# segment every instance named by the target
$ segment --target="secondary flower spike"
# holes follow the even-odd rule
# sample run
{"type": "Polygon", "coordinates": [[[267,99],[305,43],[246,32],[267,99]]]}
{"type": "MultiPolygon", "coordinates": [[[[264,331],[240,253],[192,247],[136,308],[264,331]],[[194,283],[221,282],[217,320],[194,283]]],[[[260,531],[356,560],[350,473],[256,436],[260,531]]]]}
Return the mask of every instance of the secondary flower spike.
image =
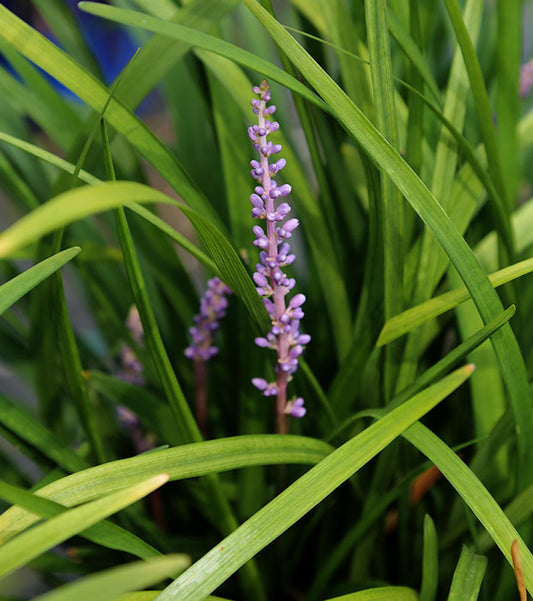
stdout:
{"type": "MultiPolygon", "coordinates": [[[[121,368],[118,374],[119,378],[132,384],[140,386],[144,384],[143,367],[134,350],[129,345],[124,344],[120,350],[121,368]]],[[[143,346],[144,334],[138,310],[136,306],[132,305],[129,311],[126,322],[126,326],[134,342],[139,346],[143,346]]]]}
{"type": "Polygon", "coordinates": [[[200,361],[207,361],[218,353],[218,349],[213,343],[214,337],[219,327],[219,320],[224,318],[228,303],[226,296],[232,293],[231,289],[217,277],[215,277],[207,281],[207,289],[200,302],[200,313],[194,317],[195,325],[188,330],[192,338],[192,343],[185,351],[185,356],[191,360],[200,361]]]}
{"type": "Polygon", "coordinates": [[[531,90],[533,87],[533,58],[530,61],[522,65],[520,69],[520,79],[519,77],[520,94],[521,98],[525,99],[529,95],[531,90]]]}
{"type": "Polygon", "coordinates": [[[298,360],[311,336],[299,333],[300,321],[304,315],[302,308],[306,297],[302,294],[295,294],[287,304],[286,297],[295,285],[295,280],[284,273],[282,269],[296,260],[288,242],[299,223],[295,218],[286,219],[292,207],[284,200],[291,192],[291,186],[287,184],[278,186],[273,177],[286,166],[285,158],[272,158],[282,150],[280,145],[267,140],[268,135],[279,129],[279,123],[270,120],[277,107],[268,104],[271,99],[270,87],[264,79],[259,86],[255,86],[252,91],[260,97],[250,102],[259,122],[247,129],[255,150],[259,153],[259,160],[251,160],[251,175],[257,182],[254,192],[250,197],[253,218],[266,221],[265,229],[259,225],[252,227],[255,238],[254,245],[260,249],[259,260],[253,278],[258,292],[261,296],[272,321],[272,327],[265,337],[255,338],[257,346],[274,349],[277,353],[276,382],[269,382],[261,378],[254,378],[251,383],[266,396],[276,396],[277,432],[287,432],[287,415],[303,417],[306,412],[303,399],[299,397],[287,401],[287,386],[298,366],[298,360]]]}

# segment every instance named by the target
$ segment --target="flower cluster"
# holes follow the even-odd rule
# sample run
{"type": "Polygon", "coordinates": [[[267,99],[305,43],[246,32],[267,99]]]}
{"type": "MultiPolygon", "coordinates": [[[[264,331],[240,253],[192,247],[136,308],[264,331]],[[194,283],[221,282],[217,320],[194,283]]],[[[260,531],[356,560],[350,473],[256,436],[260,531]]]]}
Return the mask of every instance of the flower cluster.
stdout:
{"type": "MultiPolygon", "coordinates": [[[[118,377],[123,380],[132,384],[140,386],[144,384],[143,367],[134,350],[129,345],[124,344],[120,351],[121,368],[118,373],[118,377]]],[[[143,345],[144,334],[138,310],[133,304],[129,311],[126,322],[126,326],[134,342],[139,346],[143,345]]]]}
{"type": "Polygon", "coordinates": [[[296,260],[288,242],[299,223],[296,218],[286,219],[291,209],[289,203],[279,200],[289,196],[292,187],[287,184],[278,186],[273,177],[285,167],[286,161],[282,158],[275,160],[269,159],[280,152],[282,146],[267,140],[267,136],[279,129],[279,124],[269,119],[276,109],[274,105],[267,106],[271,98],[270,87],[264,79],[259,86],[255,86],[252,91],[260,97],[250,102],[259,124],[249,127],[248,133],[255,149],[260,155],[259,160],[251,160],[251,175],[257,182],[254,192],[250,197],[253,218],[266,221],[266,229],[257,224],[253,228],[255,238],[254,245],[260,249],[259,260],[253,278],[272,321],[272,327],[265,337],[255,338],[257,346],[274,349],[277,353],[276,382],[268,382],[261,378],[254,378],[251,383],[266,396],[277,396],[277,415],[289,414],[295,417],[302,417],[306,412],[303,399],[299,397],[287,402],[287,385],[298,366],[298,359],[304,349],[304,345],[310,341],[310,336],[299,332],[300,321],[304,315],[302,308],[306,296],[297,293],[286,305],[285,296],[295,287],[295,280],[286,276],[282,269],[296,260]]]}
{"type": "Polygon", "coordinates": [[[533,58],[530,61],[522,65],[520,69],[520,94],[521,98],[525,99],[529,95],[531,90],[533,87],[533,58]]]}
{"type": "MultiPolygon", "coordinates": [[[[122,427],[128,432],[133,442],[137,452],[142,453],[155,447],[155,441],[151,433],[143,433],[142,425],[139,419],[135,413],[123,405],[119,405],[116,409],[117,418],[122,427]]],[[[124,381],[134,385],[140,386],[144,385],[143,366],[135,352],[128,344],[124,344],[120,351],[121,368],[118,373],[118,377],[124,381]]],[[[144,343],[144,332],[137,307],[133,304],[128,313],[125,325],[129,332],[133,341],[138,347],[142,347],[144,343]]]]}
{"type": "Polygon", "coordinates": [[[191,360],[200,361],[207,361],[218,353],[218,348],[212,344],[216,332],[219,326],[219,320],[224,318],[228,303],[226,296],[232,293],[231,289],[216,276],[207,282],[207,289],[200,303],[200,313],[194,317],[194,321],[195,325],[188,330],[192,338],[192,343],[185,351],[185,356],[191,360]]]}

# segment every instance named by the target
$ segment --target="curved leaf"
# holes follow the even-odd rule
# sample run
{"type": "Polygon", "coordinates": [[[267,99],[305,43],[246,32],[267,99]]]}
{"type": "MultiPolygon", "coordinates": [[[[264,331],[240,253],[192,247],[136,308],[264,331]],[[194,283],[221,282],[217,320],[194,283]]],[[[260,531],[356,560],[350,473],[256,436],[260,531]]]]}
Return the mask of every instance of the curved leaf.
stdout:
{"type": "Polygon", "coordinates": [[[162,474],[141,482],[126,489],[63,513],[34,528],[29,530],[0,548],[0,577],[6,576],[44,552],[112,514],[137,501],[168,481],[168,475],[162,474]]]}
{"type": "Polygon", "coordinates": [[[81,249],[78,247],[72,247],[56,254],[42,261],[0,286],[0,315],[6,311],[9,307],[47,278],[79,254],[81,249]]]}
{"type": "Polygon", "coordinates": [[[420,393],[393,411],[333,452],[286,489],[212,549],[160,594],[157,601],[170,601],[176,599],[183,601],[201,601],[246,562],[319,503],[399,435],[466,380],[473,371],[473,366],[468,365],[445,378],[440,382],[420,393]]]}
{"type": "MultiPolygon", "coordinates": [[[[107,463],[72,474],[45,486],[38,491],[40,495],[67,506],[78,504],[123,488],[140,479],[164,472],[169,475],[170,480],[175,480],[199,476],[254,465],[265,465],[289,463],[316,464],[331,452],[331,446],[319,440],[297,436],[265,435],[249,435],[190,444],[107,463]]],[[[35,516],[17,507],[8,510],[0,516],[0,541],[4,541],[22,530],[35,521],[35,516]]]]}
{"type": "Polygon", "coordinates": [[[104,5],[100,3],[82,1],[77,5],[81,10],[109,20],[159,33],[186,42],[192,46],[202,48],[223,56],[250,68],[263,75],[268,77],[292,90],[324,110],[328,110],[325,104],[310,89],[278,67],[266,60],[225,41],[215,37],[184,26],[159,19],[140,12],[104,5]]]}
{"type": "Polygon", "coordinates": [[[120,101],[115,96],[109,101],[109,90],[55,45],[0,4],[0,38],[4,39],[24,56],[56,79],[99,113],[108,101],[109,105],[106,111],[107,120],[128,139],[165,178],[178,193],[190,206],[199,210],[220,226],[221,222],[213,208],[191,181],[177,160],[163,143],[120,101]]]}
{"type": "MultiPolygon", "coordinates": [[[[438,296],[396,315],[385,323],[375,346],[382,346],[396,339],[430,319],[434,318],[452,309],[466,300],[471,299],[467,287],[463,286],[438,296]]],[[[498,271],[488,276],[490,282],[495,288],[532,272],[533,268],[533,259],[528,259],[498,271]]]]}
{"type": "Polygon", "coordinates": [[[152,203],[159,202],[176,205],[191,221],[212,256],[221,276],[234,292],[242,298],[250,313],[263,332],[269,329],[267,313],[251,279],[233,247],[211,222],[202,215],[160,192],[145,185],[132,182],[110,182],[73,189],[59,195],[23,217],[9,228],[0,234],[0,257],[6,256],[62,226],[77,220],[106,210],[137,203],[152,203]]]}
{"type": "Polygon", "coordinates": [[[37,597],[34,601],[71,601],[75,599],[79,601],[117,601],[117,596],[125,593],[157,583],[173,572],[178,573],[186,569],[190,562],[188,556],[175,554],[146,561],[132,563],[113,568],[84,578],[75,582],[65,585],[47,594],[37,597]]]}

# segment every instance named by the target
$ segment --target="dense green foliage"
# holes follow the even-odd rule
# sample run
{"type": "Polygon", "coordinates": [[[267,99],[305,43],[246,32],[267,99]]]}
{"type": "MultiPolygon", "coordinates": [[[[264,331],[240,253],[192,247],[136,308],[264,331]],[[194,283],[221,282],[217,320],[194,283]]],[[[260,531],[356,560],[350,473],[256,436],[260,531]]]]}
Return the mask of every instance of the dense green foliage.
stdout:
{"type": "Polygon", "coordinates": [[[517,540],[525,586],[533,595],[533,321],[533,132],[533,96],[518,95],[522,48],[533,48],[532,0],[481,1],[353,0],[113,0],[108,3],[30,0],[31,25],[0,5],[0,273],[0,590],[0,599],[111,601],[295,600],[414,601],[519,599],[510,546],[517,540]],[[245,129],[254,122],[251,88],[267,78],[281,128],[271,136],[287,163],[279,179],[292,185],[290,203],[300,225],[291,243],[298,260],[288,269],[306,298],[301,329],[312,336],[289,388],[305,398],[306,416],[289,421],[290,434],[276,434],[275,402],[251,386],[252,377],[273,377],[272,355],[253,343],[268,330],[270,321],[252,280],[258,253],[252,232],[250,160],[255,156],[245,129]],[[219,354],[201,367],[183,356],[206,281],[216,275],[234,292],[216,340],[219,354]],[[197,411],[202,394],[207,394],[207,424],[197,411]],[[132,328],[132,306],[138,311],[142,333],[132,328]]]}

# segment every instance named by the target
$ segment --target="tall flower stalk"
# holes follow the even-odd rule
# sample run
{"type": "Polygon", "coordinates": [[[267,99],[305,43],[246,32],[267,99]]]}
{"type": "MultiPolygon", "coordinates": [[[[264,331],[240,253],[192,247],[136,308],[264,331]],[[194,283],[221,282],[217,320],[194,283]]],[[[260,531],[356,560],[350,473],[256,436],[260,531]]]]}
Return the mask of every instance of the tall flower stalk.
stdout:
{"type": "Polygon", "coordinates": [[[286,161],[282,158],[275,160],[270,158],[281,151],[281,145],[267,140],[268,135],[279,129],[279,124],[269,119],[276,109],[274,105],[268,105],[271,99],[270,85],[264,80],[252,90],[260,97],[251,101],[253,110],[259,121],[247,130],[255,149],[259,154],[259,161],[251,160],[251,175],[257,182],[254,192],[250,197],[253,218],[266,221],[266,232],[259,224],[253,227],[255,238],[254,245],[260,249],[259,259],[253,279],[272,321],[272,327],[265,337],[255,338],[258,346],[275,350],[277,354],[276,379],[273,383],[261,378],[254,378],[251,383],[266,396],[276,396],[276,431],[285,434],[288,430],[288,416],[303,417],[306,412],[303,398],[299,397],[287,400],[287,386],[298,366],[298,360],[310,338],[309,334],[299,334],[299,324],[304,314],[302,308],[306,297],[302,294],[296,294],[286,304],[286,297],[295,285],[295,280],[289,277],[281,270],[296,260],[288,242],[299,223],[296,218],[286,219],[291,209],[288,203],[278,201],[290,195],[292,188],[288,183],[278,186],[273,177],[285,167],[286,161]]]}
{"type": "Polygon", "coordinates": [[[233,292],[218,277],[214,277],[207,282],[207,289],[200,302],[200,312],[194,318],[195,325],[188,330],[193,342],[185,351],[185,356],[194,361],[195,385],[195,395],[196,417],[201,431],[205,436],[207,433],[207,362],[218,353],[218,349],[214,344],[214,338],[219,326],[220,319],[224,317],[228,305],[227,296],[233,292]]]}

